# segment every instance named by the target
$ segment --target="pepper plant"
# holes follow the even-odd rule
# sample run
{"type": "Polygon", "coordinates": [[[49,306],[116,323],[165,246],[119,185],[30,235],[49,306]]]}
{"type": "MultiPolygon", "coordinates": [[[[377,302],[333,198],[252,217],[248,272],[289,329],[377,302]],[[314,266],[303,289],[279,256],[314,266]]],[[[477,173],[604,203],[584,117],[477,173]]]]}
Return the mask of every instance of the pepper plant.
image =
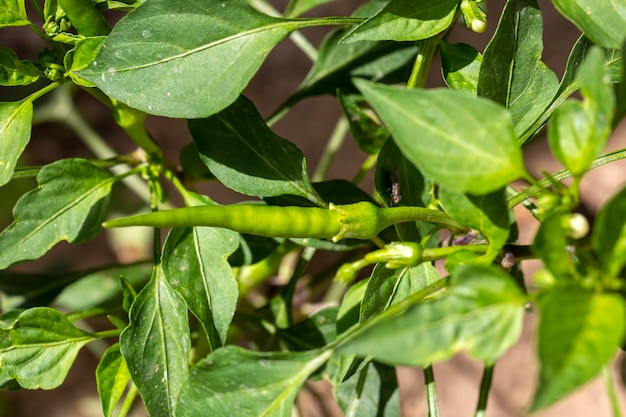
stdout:
{"type": "Polygon", "coordinates": [[[609,199],[592,222],[578,213],[580,181],[591,168],[626,157],[625,149],[603,155],[603,146],[626,110],[622,49],[626,34],[626,5],[623,1],[553,0],[552,5],[581,30],[560,80],[542,61],[542,14],[535,0],[508,0],[500,16],[488,16],[496,31],[483,52],[466,43],[450,43],[448,35],[461,25],[480,33],[487,27],[487,8],[473,0],[415,0],[363,1],[351,16],[300,17],[330,0],[292,0],[280,11],[264,0],[32,0],[27,6],[23,0],[0,0],[0,26],[31,30],[45,42],[37,61],[22,60],[12,49],[0,48],[0,84],[22,92],[21,100],[0,103],[0,186],[25,177],[36,177],[37,187],[23,194],[13,208],[14,221],[0,233],[0,289],[3,293],[0,326],[0,385],[6,389],[52,389],[62,384],[80,349],[99,339],[109,343],[95,374],[104,416],[125,416],[140,398],[150,416],[252,416],[290,416],[299,391],[308,379],[326,378],[341,409],[349,416],[399,416],[400,406],[395,366],[423,367],[429,415],[438,415],[433,365],[463,351],[485,365],[475,415],[485,415],[492,373],[497,360],[519,339],[525,315],[538,311],[536,352],[539,364],[538,387],[527,412],[549,407],[603,372],[615,417],[621,413],[608,369],[626,333],[626,188],[609,199]],[[91,159],[68,157],[43,166],[24,166],[19,162],[39,115],[54,114],[49,107],[81,89],[106,106],[138,151],[104,158],[96,149],[91,159]],[[331,141],[341,140],[348,132],[367,156],[352,179],[324,180],[324,173],[335,152],[330,145],[312,181],[303,153],[290,141],[275,134],[271,127],[299,101],[322,94],[335,96],[343,113],[331,141]],[[105,232],[103,228],[138,226],[154,228],[154,256],[142,262],[60,275],[19,273],[12,265],[39,259],[62,240],[78,245],[105,232]],[[289,98],[265,120],[243,92],[275,44],[293,41],[314,61],[309,73],[289,98]],[[192,140],[179,155],[168,155],[145,128],[147,115],[186,119],[192,140]],[[525,171],[523,148],[544,133],[564,170],[537,178],[525,171]],[[108,213],[113,188],[129,186],[146,200],[144,214],[125,217],[108,213]],[[533,244],[520,245],[513,207],[521,206],[540,221],[533,244]],[[240,204],[222,205],[198,191],[209,180],[249,197],[240,204]],[[329,271],[308,276],[306,267],[331,250],[342,260],[329,271]],[[89,297],[82,289],[104,277],[116,278],[116,290],[89,297]],[[317,50],[299,30],[316,26],[329,31],[317,50]],[[107,316],[111,325],[97,332],[81,326],[85,318],[107,316]],[[266,286],[282,267],[293,266],[276,294],[266,286]],[[541,259],[542,269],[524,278],[519,262],[526,259],[541,259]],[[440,70],[447,87],[426,89],[426,75],[440,70]],[[374,171],[374,191],[360,184],[369,171],[374,171]],[[322,300],[325,307],[313,312],[303,307],[322,300]],[[293,300],[306,287],[309,301],[293,300]],[[441,68],[432,68],[436,54],[441,56],[441,68]]]}

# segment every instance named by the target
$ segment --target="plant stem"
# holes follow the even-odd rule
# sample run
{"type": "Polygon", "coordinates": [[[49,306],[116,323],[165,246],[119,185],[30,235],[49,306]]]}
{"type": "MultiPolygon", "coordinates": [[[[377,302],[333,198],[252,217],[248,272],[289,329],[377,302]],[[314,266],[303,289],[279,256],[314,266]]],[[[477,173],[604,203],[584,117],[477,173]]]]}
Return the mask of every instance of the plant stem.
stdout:
{"type": "Polygon", "coordinates": [[[423,373],[425,382],[425,388],[427,401],[428,417],[439,417],[438,403],[434,373],[432,365],[430,365],[423,369],[423,373]]]}
{"type": "Polygon", "coordinates": [[[359,171],[352,181],[356,185],[358,185],[372,168],[374,167],[378,160],[378,153],[373,155],[369,155],[360,167],[359,171]]]}
{"type": "Polygon", "coordinates": [[[435,39],[429,38],[430,39],[420,40],[416,44],[418,51],[410,77],[407,83],[407,88],[422,88],[425,86],[427,77],[435,51],[438,45],[435,39]]]}
{"type": "MultiPolygon", "coordinates": [[[[553,180],[559,181],[571,177],[573,174],[567,168],[554,173],[548,178],[544,178],[531,185],[512,197],[508,201],[508,207],[512,208],[529,198],[540,193],[541,191],[549,186],[553,180]]],[[[621,149],[606,154],[599,157],[593,161],[590,168],[595,168],[615,161],[625,159],[626,157],[626,149],[621,149]]]]}
{"type": "Polygon", "coordinates": [[[138,394],[138,390],[135,384],[131,380],[129,388],[123,403],[122,404],[117,417],[126,417],[130,411],[135,400],[138,394]]]}
{"type": "Polygon", "coordinates": [[[315,182],[323,181],[334,158],[341,147],[348,131],[349,125],[345,117],[341,116],[337,122],[325,149],[322,155],[314,173],[312,176],[312,181],[315,182]]]}
{"type": "Polygon", "coordinates": [[[472,245],[454,246],[450,246],[435,248],[424,248],[421,257],[421,262],[429,262],[434,261],[445,258],[458,251],[464,250],[465,251],[469,251],[477,253],[486,253],[488,245],[484,244],[470,244],[472,245]]]}
{"type": "Polygon", "coordinates": [[[621,417],[622,415],[619,402],[615,390],[614,381],[609,367],[606,364],[602,369],[603,377],[606,387],[611,407],[613,417],[621,417]]]}
{"type": "Polygon", "coordinates": [[[475,414],[475,417],[485,417],[489,393],[492,381],[494,368],[494,364],[485,364],[485,366],[481,382],[478,402],[475,414]]]}

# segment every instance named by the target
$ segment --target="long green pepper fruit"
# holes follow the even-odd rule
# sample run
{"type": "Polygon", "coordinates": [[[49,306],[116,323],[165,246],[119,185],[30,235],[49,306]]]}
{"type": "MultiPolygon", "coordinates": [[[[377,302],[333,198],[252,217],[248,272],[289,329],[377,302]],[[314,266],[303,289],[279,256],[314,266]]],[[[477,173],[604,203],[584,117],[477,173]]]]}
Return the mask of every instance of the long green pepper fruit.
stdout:
{"type": "Polygon", "coordinates": [[[258,204],[238,204],[223,206],[199,206],[160,211],[107,221],[102,225],[106,228],[136,226],[167,227],[184,227],[205,226],[226,228],[242,233],[271,237],[294,238],[327,238],[335,242],[344,238],[371,239],[377,236],[383,229],[398,223],[414,221],[419,221],[440,224],[454,232],[466,230],[444,213],[426,208],[406,206],[402,207],[382,208],[368,202],[360,202],[347,205],[335,205],[331,203],[328,209],[314,207],[280,206],[269,206],[258,204]]]}

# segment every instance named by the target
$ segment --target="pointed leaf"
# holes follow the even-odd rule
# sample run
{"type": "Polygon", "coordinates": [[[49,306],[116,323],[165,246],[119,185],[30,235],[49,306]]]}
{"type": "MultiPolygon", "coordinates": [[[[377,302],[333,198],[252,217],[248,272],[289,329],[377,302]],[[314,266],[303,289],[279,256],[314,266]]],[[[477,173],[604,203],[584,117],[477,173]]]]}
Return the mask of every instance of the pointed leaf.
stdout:
{"type": "MultiPolygon", "coordinates": [[[[238,282],[226,258],[238,248],[239,234],[224,228],[195,227],[193,228],[175,228],[170,231],[163,248],[162,261],[165,276],[171,286],[186,302],[190,310],[198,319],[204,328],[212,350],[225,343],[227,331],[234,314],[238,297],[238,282]]],[[[197,195],[190,193],[186,199],[187,206],[195,206],[214,203],[209,202],[197,195]]]]}
{"type": "Polygon", "coordinates": [[[95,86],[96,85],[83,79],[76,75],[76,72],[88,68],[89,64],[93,62],[102,47],[103,43],[107,38],[103,36],[99,36],[97,37],[90,37],[80,40],[72,50],[68,51],[64,58],[64,64],[67,71],[67,75],[71,78],[73,82],[79,85],[89,87],[95,86]]]}
{"type": "Polygon", "coordinates": [[[45,307],[37,307],[22,312],[11,325],[0,329],[0,382],[6,378],[16,379],[20,386],[27,389],[54,389],[63,382],[79,351],[84,345],[95,339],[92,335],[77,328],[68,320],[66,316],[54,309],[45,307]]]}
{"type": "Polygon", "coordinates": [[[238,192],[248,195],[265,197],[286,194],[301,196],[314,201],[318,200],[317,194],[311,185],[306,168],[306,162],[302,153],[294,144],[276,135],[265,123],[251,101],[242,96],[236,102],[218,114],[205,119],[189,120],[189,127],[202,159],[214,175],[226,186],[238,192]]]}
{"type": "Polygon", "coordinates": [[[252,8],[246,0],[175,0],[152,0],[144,3],[126,16],[116,25],[101,49],[98,56],[87,69],[77,71],[76,75],[94,83],[106,94],[130,106],[151,114],[181,118],[201,118],[217,113],[236,100],[272,48],[290,32],[298,28],[297,23],[265,15],[252,8]]]}
{"type": "Polygon", "coordinates": [[[32,100],[28,98],[17,102],[8,102],[0,103],[0,186],[6,184],[11,178],[17,164],[18,159],[24,150],[30,139],[32,122],[33,110],[32,100]]]}
{"type": "Polygon", "coordinates": [[[493,267],[466,265],[454,269],[449,288],[441,298],[416,304],[399,314],[393,306],[366,322],[345,342],[339,347],[339,353],[351,353],[363,356],[372,356],[377,360],[391,365],[426,366],[432,363],[445,360],[464,349],[477,360],[492,362],[499,358],[519,337],[521,332],[525,297],[515,282],[500,270],[493,267]]]}
{"type": "Polygon", "coordinates": [[[96,166],[89,161],[78,159],[68,159],[55,162],[42,168],[37,176],[39,187],[23,195],[14,208],[15,221],[0,234],[0,270],[21,261],[39,258],[58,242],[64,240],[74,243],[90,239],[101,229],[100,224],[105,218],[108,205],[110,189],[116,178],[111,176],[109,172],[96,166]]]}
{"type": "Polygon", "coordinates": [[[602,207],[596,219],[592,235],[592,243],[595,251],[600,260],[601,266],[605,274],[609,277],[617,277],[626,264],[626,219],[624,215],[626,212],[626,188],[623,188],[602,207]]]}
{"type": "Polygon", "coordinates": [[[40,73],[37,69],[31,62],[19,60],[16,54],[13,50],[6,48],[0,48],[0,85],[7,86],[21,86],[30,84],[38,80],[40,73]]]}
{"type": "Polygon", "coordinates": [[[356,84],[390,130],[393,138],[404,155],[425,174],[444,186],[456,191],[482,195],[502,188],[508,183],[525,175],[521,151],[516,141],[508,112],[493,102],[466,94],[445,89],[421,90],[392,87],[356,80],[356,84]]]}
{"type": "Polygon", "coordinates": [[[348,33],[342,42],[351,42],[369,40],[414,41],[432,37],[440,33],[450,26],[454,19],[459,2],[458,0],[425,0],[421,1],[407,0],[391,0],[383,9],[348,33]]]}
{"type": "Polygon", "coordinates": [[[0,27],[17,26],[24,26],[30,24],[26,12],[24,0],[0,0],[0,27]]]}
{"type": "Polygon", "coordinates": [[[297,353],[264,353],[249,351],[233,346],[227,346],[216,351],[194,366],[181,392],[176,411],[177,417],[196,416],[227,416],[236,411],[238,417],[289,417],[297,392],[308,377],[320,367],[327,359],[330,354],[317,352],[297,353]]]}
{"type": "Polygon", "coordinates": [[[446,83],[451,89],[470,92],[476,94],[478,88],[480,68],[482,63],[483,57],[478,51],[468,44],[460,43],[451,44],[444,40],[440,40],[440,50],[443,76],[446,83]]]}
{"type": "Polygon", "coordinates": [[[130,316],[131,323],[122,333],[120,337],[121,352],[150,416],[173,416],[179,392],[189,372],[190,339],[187,310],[184,302],[167,282],[160,267],[156,266],[151,280],[138,295],[132,306],[130,316]]]}
{"type": "Polygon", "coordinates": [[[538,355],[540,363],[539,385],[532,404],[532,411],[546,407],[567,395],[599,374],[601,368],[609,362],[615,355],[618,345],[622,343],[626,322],[626,307],[623,299],[619,295],[584,292],[579,290],[561,290],[541,295],[537,300],[540,316],[538,332],[538,355]]]}
{"type": "Polygon", "coordinates": [[[400,417],[400,395],[395,368],[375,362],[367,361],[362,368],[339,386],[336,395],[339,405],[346,415],[354,417],[400,417]]]}
{"type": "Polygon", "coordinates": [[[623,43],[626,38],[626,5],[620,0],[599,1],[593,0],[552,0],[553,4],[564,16],[575,24],[583,33],[597,44],[604,47],[616,49],[621,49],[623,43]]]}
{"type": "Polygon", "coordinates": [[[508,1],[494,36],[484,52],[478,87],[478,95],[491,99],[507,107],[510,111],[515,132],[519,136],[542,114],[558,89],[558,78],[541,60],[543,49],[542,37],[543,33],[542,15],[535,0],[515,0],[508,1]]]}
{"type": "Polygon", "coordinates": [[[96,379],[98,391],[101,400],[104,417],[112,417],[117,403],[119,402],[131,378],[125,361],[120,352],[120,348],[119,344],[114,344],[104,353],[96,370],[96,379]]]}
{"type": "Polygon", "coordinates": [[[431,263],[425,262],[415,267],[407,268],[389,269],[380,263],[376,265],[368,282],[366,291],[361,306],[360,317],[360,321],[365,321],[395,304],[423,289],[440,279],[440,275],[431,263]]]}

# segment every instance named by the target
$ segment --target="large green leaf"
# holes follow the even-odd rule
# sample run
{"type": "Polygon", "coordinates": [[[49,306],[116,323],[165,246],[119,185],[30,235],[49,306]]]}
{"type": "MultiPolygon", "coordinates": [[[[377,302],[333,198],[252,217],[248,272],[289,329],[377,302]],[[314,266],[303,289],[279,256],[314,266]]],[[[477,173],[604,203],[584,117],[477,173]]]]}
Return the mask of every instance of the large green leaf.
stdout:
{"type": "Polygon", "coordinates": [[[340,352],[372,357],[389,365],[427,366],[435,362],[442,361],[465,349],[474,358],[487,362],[495,362],[518,338],[522,329],[523,309],[526,298],[512,278],[494,267],[465,265],[457,267],[452,273],[450,286],[443,297],[413,305],[399,314],[398,309],[405,306],[401,303],[391,307],[363,324],[338,348],[340,352]]]}
{"type": "MultiPolygon", "coordinates": [[[[196,227],[192,228],[175,228],[171,230],[165,242],[162,257],[163,270],[166,278],[174,290],[182,296],[191,311],[198,319],[205,329],[211,348],[214,349],[224,344],[226,340],[226,334],[237,304],[238,294],[238,284],[231,267],[227,261],[228,256],[236,250],[239,244],[239,234],[228,229],[205,227],[196,227]]],[[[186,199],[187,205],[193,206],[211,204],[200,196],[189,193],[186,199]]]]}
{"type": "Polygon", "coordinates": [[[580,176],[590,168],[592,163],[600,154],[604,148],[612,129],[613,114],[615,109],[615,98],[606,67],[604,53],[598,48],[593,48],[587,55],[577,74],[577,78],[584,100],[583,102],[571,100],[567,101],[557,108],[548,126],[549,143],[553,153],[562,164],[576,176],[580,176]]]}
{"type": "Polygon", "coordinates": [[[151,0],[144,3],[126,16],[115,26],[97,57],[87,69],[76,71],[76,75],[94,83],[108,95],[130,106],[152,114],[183,118],[199,118],[215,114],[236,100],[260,66],[269,51],[290,32],[306,24],[267,16],[253,9],[246,0],[151,0]]]}
{"type": "Polygon", "coordinates": [[[6,48],[0,48],[0,85],[7,86],[18,86],[30,84],[38,80],[40,73],[38,69],[29,61],[21,61],[13,50],[6,48]]]}
{"type": "Polygon", "coordinates": [[[509,114],[504,108],[490,101],[459,92],[443,89],[423,90],[384,86],[356,79],[356,84],[390,130],[393,138],[404,155],[425,174],[449,189],[472,194],[485,194],[502,188],[510,182],[525,175],[521,151],[517,144],[509,114]]]}
{"type": "Polygon", "coordinates": [[[177,417],[200,416],[226,416],[236,412],[237,417],[290,417],[296,394],[305,380],[327,360],[330,352],[282,353],[264,353],[249,351],[233,346],[227,346],[216,351],[194,366],[180,394],[176,411],[177,417]]]}
{"type": "Polygon", "coordinates": [[[51,308],[43,307],[38,307],[21,312],[10,325],[0,329],[0,381],[14,379],[25,389],[54,389],[63,382],[79,351],[84,345],[94,340],[94,336],[79,329],[70,322],[65,315],[51,308]]]}
{"type": "Polygon", "coordinates": [[[400,395],[395,368],[375,362],[367,361],[362,364],[360,369],[340,385],[336,391],[337,402],[347,416],[356,417],[400,417],[400,395]]]}
{"type": "Polygon", "coordinates": [[[617,277],[620,273],[626,263],[626,219],[624,215],[626,212],[626,188],[624,188],[614,196],[603,206],[598,215],[594,227],[592,237],[592,245],[600,260],[602,268],[605,273],[609,277],[617,277]]]}
{"type": "Polygon", "coordinates": [[[552,99],[558,88],[558,78],[541,60],[543,49],[542,39],[543,31],[542,16],[535,0],[514,0],[507,3],[495,34],[484,52],[478,87],[478,95],[491,99],[507,107],[510,111],[516,135],[520,136],[543,112],[552,99]]]}
{"type": "Polygon", "coordinates": [[[102,405],[104,417],[113,417],[116,405],[122,397],[131,378],[128,368],[124,359],[121,355],[119,344],[114,344],[104,353],[96,370],[96,378],[98,391],[102,405]]]}
{"type": "Polygon", "coordinates": [[[32,101],[28,98],[17,102],[8,102],[0,103],[0,185],[6,184],[11,178],[17,164],[19,158],[29,141],[31,134],[31,124],[33,113],[33,106],[32,101]]]}
{"type": "Polygon", "coordinates": [[[17,26],[22,26],[30,24],[26,12],[24,0],[0,0],[0,27],[17,26]]]}
{"type": "Polygon", "coordinates": [[[214,175],[225,185],[234,190],[247,195],[268,197],[284,194],[298,195],[316,202],[320,200],[310,182],[303,154],[294,144],[278,136],[267,126],[251,101],[242,96],[237,101],[226,109],[215,115],[205,119],[189,120],[189,127],[202,159],[214,175]]]}
{"type": "Polygon", "coordinates": [[[556,8],[567,18],[571,21],[588,37],[601,46],[616,49],[621,49],[623,43],[626,38],[626,4],[621,0],[606,0],[602,1],[592,0],[551,0],[556,8]]]}
{"type": "Polygon", "coordinates": [[[626,307],[623,299],[619,295],[584,292],[579,290],[565,290],[561,290],[544,294],[537,299],[540,316],[538,332],[538,355],[540,363],[539,385],[532,404],[532,411],[546,407],[567,395],[596,376],[604,366],[614,357],[618,345],[622,343],[626,322],[626,307]]]}
{"type": "Polygon", "coordinates": [[[352,42],[370,40],[414,41],[433,37],[448,28],[453,22],[459,2],[458,0],[424,0],[420,1],[408,0],[391,0],[386,6],[377,13],[355,28],[343,38],[343,42],[352,42]]]}
{"type": "Polygon", "coordinates": [[[130,314],[130,324],[122,333],[120,337],[121,352],[150,416],[173,416],[179,392],[189,372],[190,337],[186,304],[171,287],[163,275],[162,267],[156,266],[151,280],[138,295],[132,306],[130,314]]]}
{"type": "Polygon", "coordinates": [[[0,270],[21,261],[39,258],[55,244],[63,239],[73,243],[84,241],[93,237],[101,228],[100,224],[105,218],[108,205],[110,189],[116,179],[105,170],[100,168],[88,161],[80,159],[67,159],[55,162],[42,168],[37,177],[39,187],[23,195],[13,209],[15,221],[0,234],[0,270]]]}
{"type": "Polygon", "coordinates": [[[452,89],[476,93],[478,88],[480,72],[483,56],[473,47],[467,44],[461,43],[451,44],[444,40],[440,40],[440,52],[442,64],[442,71],[445,82],[452,89]]]}

